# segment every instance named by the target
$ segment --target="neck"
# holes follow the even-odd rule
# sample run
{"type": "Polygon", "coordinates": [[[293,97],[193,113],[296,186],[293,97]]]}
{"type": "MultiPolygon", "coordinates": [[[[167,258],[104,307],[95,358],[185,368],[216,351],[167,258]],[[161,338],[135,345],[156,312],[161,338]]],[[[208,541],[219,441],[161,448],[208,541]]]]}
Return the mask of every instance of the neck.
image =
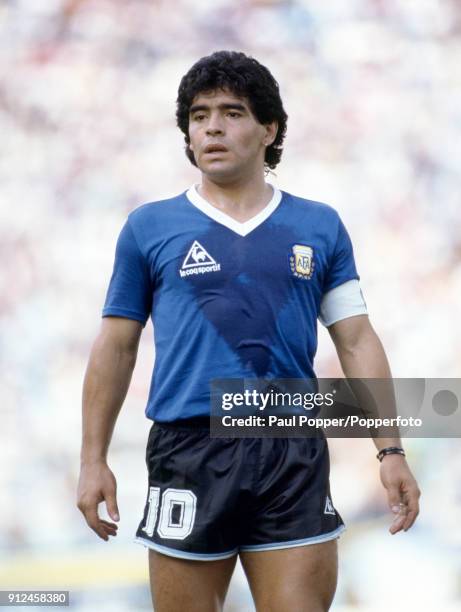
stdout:
{"type": "Polygon", "coordinates": [[[208,177],[202,174],[202,181],[198,189],[199,194],[215,207],[240,222],[245,222],[260,212],[270,201],[273,195],[273,189],[265,182],[263,173],[256,178],[254,176],[248,181],[229,182],[224,184],[214,182],[208,177]]]}

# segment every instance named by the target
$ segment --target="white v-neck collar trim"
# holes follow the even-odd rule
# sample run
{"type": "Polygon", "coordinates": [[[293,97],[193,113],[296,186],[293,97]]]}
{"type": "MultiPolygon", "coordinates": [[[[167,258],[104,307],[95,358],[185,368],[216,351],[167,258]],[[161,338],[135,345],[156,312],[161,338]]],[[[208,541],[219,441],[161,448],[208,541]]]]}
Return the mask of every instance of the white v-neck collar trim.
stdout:
{"type": "Polygon", "coordinates": [[[225,226],[229,229],[242,236],[245,236],[262,224],[276,209],[280,203],[282,198],[282,192],[271,184],[273,191],[273,195],[267,206],[249,220],[244,222],[239,222],[212,205],[199,194],[195,184],[185,193],[190,202],[206,215],[215,221],[225,226]]]}

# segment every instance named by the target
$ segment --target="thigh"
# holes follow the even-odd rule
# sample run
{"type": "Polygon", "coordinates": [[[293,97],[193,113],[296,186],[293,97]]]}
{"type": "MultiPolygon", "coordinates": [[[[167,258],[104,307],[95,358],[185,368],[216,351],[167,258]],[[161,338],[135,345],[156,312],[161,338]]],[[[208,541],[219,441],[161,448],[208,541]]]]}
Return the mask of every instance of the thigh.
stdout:
{"type": "Polygon", "coordinates": [[[331,540],[323,543],[297,547],[274,550],[253,552],[242,552],[240,556],[243,567],[247,577],[256,606],[257,612],[323,612],[329,610],[336,589],[338,565],[337,560],[337,540],[331,540]]]}
{"type": "Polygon", "coordinates": [[[221,610],[233,571],[237,556],[217,561],[198,561],[181,559],[164,555],[153,550],[149,550],[149,568],[152,599],[155,612],[217,612],[221,610]]]}

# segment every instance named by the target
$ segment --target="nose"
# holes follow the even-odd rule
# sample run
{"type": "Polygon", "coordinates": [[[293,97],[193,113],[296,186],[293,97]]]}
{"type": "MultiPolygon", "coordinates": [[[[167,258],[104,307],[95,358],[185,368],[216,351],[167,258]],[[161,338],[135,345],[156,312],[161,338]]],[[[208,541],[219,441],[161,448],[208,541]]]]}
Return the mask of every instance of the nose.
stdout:
{"type": "Polygon", "coordinates": [[[214,136],[218,135],[222,135],[224,131],[223,124],[221,118],[219,114],[212,113],[209,120],[206,130],[207,135],[214,136]]]}
{"type": "Polygon", "coordinates": [[[213,136],[222,135],[223,133],[223,131],[218,127],[214,128],[208,127],[206,131],[207,133],[207,135],[213,136]]]}

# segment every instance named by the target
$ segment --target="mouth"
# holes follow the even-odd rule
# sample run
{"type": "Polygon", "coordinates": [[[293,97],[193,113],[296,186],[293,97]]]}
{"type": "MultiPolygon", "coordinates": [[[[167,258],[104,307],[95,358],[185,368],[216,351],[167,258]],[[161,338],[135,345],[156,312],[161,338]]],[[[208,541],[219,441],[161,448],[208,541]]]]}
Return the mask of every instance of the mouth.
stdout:
{"type": "Polygon", "coordinates": [[[225,146],[218,144],[209,144],[211,145],[207,145],[204,149],[204,154],[217,153],[223,153],[228,151],[228,150],[225,146]]]}

